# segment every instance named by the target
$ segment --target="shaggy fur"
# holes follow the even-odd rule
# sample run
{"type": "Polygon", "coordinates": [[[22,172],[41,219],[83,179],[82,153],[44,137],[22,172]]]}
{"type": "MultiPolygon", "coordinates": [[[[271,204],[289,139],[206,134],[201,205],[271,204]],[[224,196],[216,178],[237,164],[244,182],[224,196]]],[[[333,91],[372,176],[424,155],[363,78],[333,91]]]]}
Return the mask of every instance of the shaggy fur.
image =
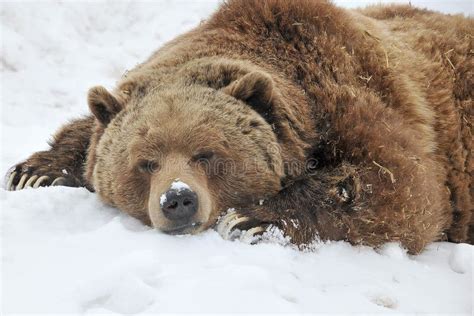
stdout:
{"type": "MultiPolygon", "coordinates": [[[[130,162],[154,155],[166,158],[179,148],[181,156],[191,158],[199,148],[206,147],[241,164],[257,163],[259,172],[237,169],[241,174],[208,174],[201,187],[211,196],[213,209],[204,228],[213,225],[218,215],[228,207],[237,207],[238,212],[251,218],[242,228],[258,225],[277,225],[295,244],[304,245],[318,237],[324,240],[344,240],[376,247],[387,241],[399,241],[414,254],[433,241],[473,242],[473,115],[474,109],[473,20],[460,16],[448,16],[407,6],[376,6],[357,11],[344,10],[324,1],[294,0],[230,0],[200,26],[165,45],[146,61],[127,73],[113,94],[96,87],[89,93],[89,106],[97,119],[88,118],[70,123],[57,134],[50,151],[37,153],[17,167],[18,171],[50,175],[66,168],[74,184],[95,189],[105,201],[126,211],[149,224],[148,206],[151,182],[137,172],[130,162]],[[255,203],[263,197],[264,203],[255,203]]],[[[200,174],[196,166],[188,174],[200,174]]]]}

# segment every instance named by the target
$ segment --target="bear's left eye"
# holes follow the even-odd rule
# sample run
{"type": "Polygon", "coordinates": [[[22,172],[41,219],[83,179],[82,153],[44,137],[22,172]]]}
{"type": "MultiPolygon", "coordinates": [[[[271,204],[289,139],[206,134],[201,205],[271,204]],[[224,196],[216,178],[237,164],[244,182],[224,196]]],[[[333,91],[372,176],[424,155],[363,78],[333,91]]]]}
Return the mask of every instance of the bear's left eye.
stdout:
{"type": "Polygon", "coordinates": [[[142,160],[144,161],[140,161],[138,165],[138,170],[143,173],[153,173],[158,170],[158,164],[156,161],[146,160],[142,160]]]}
{"type": "Polygon", "coordinates": [[[203,151],[205,152],[201,152],[193,156],[191,160],[194,162],[201,163],[206,163],[210,161],[214,156],[214,152],[210,151],[203,151]]]}

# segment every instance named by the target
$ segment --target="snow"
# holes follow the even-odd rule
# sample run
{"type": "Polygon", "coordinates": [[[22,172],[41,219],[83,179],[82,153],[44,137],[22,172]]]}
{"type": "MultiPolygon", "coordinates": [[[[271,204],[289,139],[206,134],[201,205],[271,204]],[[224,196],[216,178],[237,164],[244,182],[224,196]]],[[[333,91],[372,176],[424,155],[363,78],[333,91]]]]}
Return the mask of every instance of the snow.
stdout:
{"type": "MultiPolygon", "coordinates": [[[[189,191],[190,189],[189,185],[181,181],[179,180],[181,179],[175,179],[172,183],[170,187],[170,190],[175,190],[177,193],[177,195],[180,195],[180,191],[188,189],[189,191]]],[[[160,204],[162,207],[165,202],[166,204],[167,199],[166,192],[160,196],[160,204]]]]}
{"type": "MultiPolygon", "coordinates": [[[[419,256],[410,256],[398,244],[389,244],[378,250],[362,247],[353,247],[343,242],[317,243],[307,251],[298,251],[287,245],[277,231],[257,246],[223,240],[214,230],[195,236],[170,236],[151,229],[99,201],[96,195],[79,188],[51,187],[9,193],[0,188],[1,284],[1,313],[68,313],[73,314],[213,312],[293,313],[310,312],[345,313],[472,313],[472,272],[474,247],[466,244],[433,243],[419,256]]],[[[15,163],[36,151],[47,148],[46,141],[65,120],[87,113],[86,96],[88,88],[99,84],[111,88],[122,73],[142,61],[163,43],[197,24],[216,8],[217,1],[103,2],[42,2],[1,2],[0,20],[1,50],[0,56],[1,140],[0,171],[4,172],[15,163]]],[[[472,1],[443,1],[411,0],[412,4],[418,3],[444,12],[472,14],[472,1]]],[[[370,1],[338,1],[341,5],[354,6],[370,1]]]]}
{"type": "Polygon", "coordinates": [[[189,185],[185,183],[178,179],[175,179],[172,183],[170,187],[171,190],[176,190],[178,193],[182,191],[187,189],[190,190],[190,189],[189,185]]]}
{"type": "Polygon", "coordinates": [[[160,206],[163,206],[167,201],[166,193],[163,193],[160,197],[160,206]]]}

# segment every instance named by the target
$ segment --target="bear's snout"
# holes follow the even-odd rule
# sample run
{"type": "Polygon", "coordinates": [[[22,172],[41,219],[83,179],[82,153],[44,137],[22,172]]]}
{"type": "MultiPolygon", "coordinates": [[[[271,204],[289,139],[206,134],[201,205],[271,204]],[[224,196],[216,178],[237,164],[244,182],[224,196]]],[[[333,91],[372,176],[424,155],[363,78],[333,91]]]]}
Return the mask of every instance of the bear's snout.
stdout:
{"type": "Polygon", "coordinates": [[[189,189],[185,188],[186,189],[175,190],[177,189],[171,189],[164,193],[163,197],[160,201],[161,210],[166,218],[174,222],[176,222],[182,225],[188,223],[196,213],[198,209],[199,205],[198,201],[198,197],[196,193],[189,189]]]}
{"type": "Polygon", "coordinates": [[[214,206],[211,193],[207,185],[207,177],[200,169],[194,168],[195,164],[190,163],[190,158],[186,156],[172,152],[162,159],[160,170],[151,175],[148,203],[148,214],[153,226],[163,232],[170,234],[196,234],[210,227],[215,222],[217,210],[214,206]]]}

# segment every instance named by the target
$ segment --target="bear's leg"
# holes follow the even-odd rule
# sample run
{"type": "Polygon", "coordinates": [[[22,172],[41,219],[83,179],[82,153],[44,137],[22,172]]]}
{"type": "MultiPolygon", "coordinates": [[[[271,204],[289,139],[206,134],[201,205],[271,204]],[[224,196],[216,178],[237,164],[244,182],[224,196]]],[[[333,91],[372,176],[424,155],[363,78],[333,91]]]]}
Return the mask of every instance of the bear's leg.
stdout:
{"type": "Polygon", "coordinates": [[[360,244],[377,247],[386,242],[398,241],[412,253],[420,252],[427,244],[436,240],[446,239],[445,233],[452,219],[449,192],[445,185],[446,176],[443,167],[424,146],[420,135],[396,113],[389,108],[370,103],[370,99],[365,102],[347,102],[346,113],[336,113],[332,119],[330,136],[327,142],[331,145],[331,140],[338,140],[325,152],[341,154],[332,166],[327,166],[286,187],[275,196],[266,200],[263,204],[236,211],[223,217],[218,227],[219,232],[228,238],[235,229],[246,230],[251,234],[261,232],[271,226],[277,227],[295,244],[301,246],[307,245],[316,239],[325,240],[346,240],[354,244],[360,244]]]}
{"type": "Polygon", "coordinates": [[[7,176],[6,190],[20,190],[29,187],[36,188],[42,186],[57,185],[78,187],[84,186],[90,189],[83,177],[84,165],[86,160],[89,143],[94,126],[94,118],[90,116],[82,119],[75,120],[64,126],[54,135],[53,139],[50,143],[50,150],[37,152],[21,163],[17,164],[7,176]]]}
{"type": "Polygon", "coordinates": [[[450,218],[447,191],[442,183],[437,183],[433,175],[426,172],[426,166],[416,166],[412,164],[398,167],[399,172],[390,170],[374,160],[371,166],[357,166],[345,164],[330,171],[321,171],[321,173],[296,182],[281,191],[278,195],[266,200],[262,204],[244,209],[237,209],[222,218],[217,229],[224,238],[229,238],[236,229],[247,232],[241,237],[245,242],[275,226],[286,236],[289,237],[292,243],[304,248],[315,240],[345,240],[355,244],[360,244],[377,247],[387,242],[398,241],[412,253],[419,253],[428,243],[445,238],[443,233],[449,225],[450,218]]]}

